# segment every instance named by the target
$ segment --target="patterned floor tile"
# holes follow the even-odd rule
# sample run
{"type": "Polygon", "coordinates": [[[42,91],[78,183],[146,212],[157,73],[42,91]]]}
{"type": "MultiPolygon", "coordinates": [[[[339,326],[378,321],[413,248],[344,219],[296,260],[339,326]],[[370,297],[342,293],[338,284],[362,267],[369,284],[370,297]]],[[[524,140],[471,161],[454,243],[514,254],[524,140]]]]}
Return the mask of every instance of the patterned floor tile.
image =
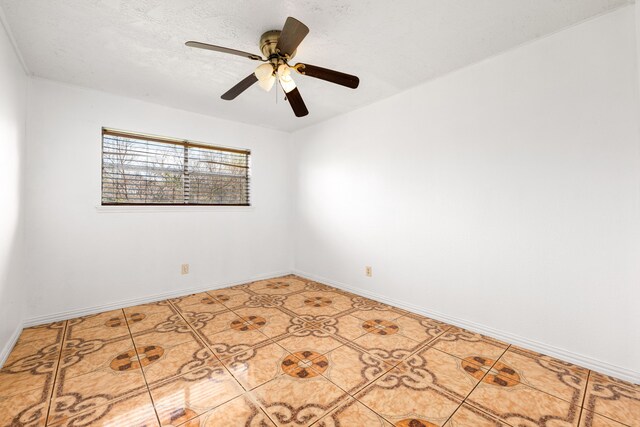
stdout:
{"type": "Polygon", "coordinates": [[[323,371],[322,375],[341,388],[351,394],[353,394],[371,383],[393,367],[366,352],[362,351],[347,344],[336,349],[326,354],[328,368],[323,371]]]}
{"type": "Polygon", "coordinates": [[[557,359],[543,354],[514,345],[509,346],[509,352],[514,352],[522,355],[526,355],[533,358],[537,358],[541,359],[541,363],[547,365],[551,365],[558,369],[564,368],[568,370],[581,377],[585,377],[589,374],[589,369],[578,366],[574,364],[557,359]]]}
{"type": "Polygon", "coordinates": [[[324,307],[328,307],[336,309],[339,311],[344,311],[350,309],[352,306],[351,298],[341,293],[330,290],[324,290],[320,291],[306,291],[301,294],[306,298],[303,301],[303,305],[307,306],[320,308],[324,307]]]}
{"type": "Polygon", "coordinates": [[[403,360],[423,346],[424,343],[418,342],[397,333],[398,327],[391,321],[382,321],[386,323],[380,323],[374,322],[379,319],[374,319],[369,322],[373,322],[370,328],[371,332],[353,341],[353,343],[374,356],[388,363],[396,364],[403,360]]]}
{"type": "Polygon", "coordinates": [[[307,426],[319,419],[343,401],[349,397],[346,393],[319,374],[301,377],[293,373],[282,375],[257,388],[253,392],[257,400],[272,420],[279,426],[307,426]]]}
{"type": "Polygon", "coordinates": [[[636,385],[610,377],[595,372],[591,372],[587,388],[584,404],[585,409],[619,422],[632,426],[640,426],[640,385],[636,385]]]}
{"type": "Polygon", "coordinates": [[[14,426],[37,427],[44,426],[45,424],[49,400],[49,392],[38,389],[26,391],[16,393],[9,397],[0,397],[0,425],[5,426],[14,426]]]}
{"type": "Polygon", "coordinates": [[[185,310],[187,306],[194,305],[210,306],[213,310],[216,306],[220,307],[221,302],[206,292],[199,293],[193,294],[186,296],[171,299],[170,302],[177,308],[181,311],[185,310]]]}
{"type": "Polygon", "coordinates": [[[172,328],[165,331],[152,330],[134,334],[132,339],[139,345],[156,345],[164,347],[170,347],[178,345],[182,343],[191,341],[197,336],[190,327],[185,324],[174,329],[172,328]]]}
{"type": "Polygon", "coordinates": [[[44,325],[36,326],[24,329],[21,334],[17,342],[17,345],[32,341],[38,341],[49,344],[60,343],[62,340],[64,329],[65,329],[66,321],[61,322],[56,322],[44,325]]]}
{"type": "MultiPolygon", "coordinates": [[[[284,303],[287,308],[291,310],[305,306],[305,302],[309,299],[304,293],[298,293],[286,296],[285,295],[285,299],[284,303]]],[[[323,304],[324,307],[328,307],[330,304],[323,304]]]]}
{"type": "Polygon", "coordinates": [[[462,401],[434,387],[430,380],[416,375],[409,375],[398,369],[393,369],[355,396],[358,400],[396,426],[439,426],[443,425],[456,410],[462,401]]]}
{"type": "Polygon", "coordinates": [[[399,332],[400,334],[420,342],[427,342],[443,334],[450,327],[437,321],[420,316],[405,315],[394,320],[393,323],[399,326],[399,332]]]}
{"type": "Polygon", "coordinates": [[[208,368],[219,364],[218,360],[204,344],[203,342],[197,339],[191,339],[176,345],[165,347],[161,345],[135,341],[139,350],[139,357],[142,362],[142,366],[145,376],[146,382],[150,385],[165,381],[171,378],[183,375],[192,371],[208,368]]]}
{"type": "Polygon", "coordinates": [[[575,405],[580,405],[583,400],[584,392],[587,384],[588,370],[579,368],[573,364],[569,366],[565,363],[549,357],[540,355],[527,351],[522,351],[517,348],[511,348],[498,360],[514,369],[520,382],[565,400],[575,405]]]}
{"type": "Polygon", "coordinates": [[[335,334],[348,340],[352,341],[356,339],[369,332],[368,330],[363,327],[365,321],[357,318],[350,315],[342,315],[335,319],[334,328],[335,326],[335,334]]]}
{"type": "Polygon", "coordinates": [[[232,323],[238,320],[240,318],[233,311],[226,309],[225,310],[217,313],[195,312],[190,312],[190,311],[181,313],[188,323],[203,336],[213,335],[231,328],[232,323]]]}
{"type": "Polygon", "coordinates": [[[205,342],[217,357],[222,360],[237,354],[242,353],[260,344],[270,340],[271,339],[258,330],[252,329],[243,330],[239,329],[231,328],[213,335],[204,337],[205,342]]]}
{"type": "Polygon", "coordinates": [[[350,399],[345,403],[340,405],[329,414],[325,416],[316,423],[313,427],[330,427],[353,426],[382,427],[392,427],[392,425],[371,410],[354,399],[350,399]]]}
{"type": "Polygon", "coordinates": [[[224,305],[227,309],[231,309],[243,307],[244,305],[252,299],[252,295],[250,293],[239,290],[219,290],[215,292],[209,292],[209,294],[215,298],[224,305]]]}
{"type": "Polygon", "coordinates": [[[340,312],[339,310],[331,307],[326,307],[308,306],[304,306],[291,309],[292,312],[299,316],[321,316],[321,315],[334,317],[340,312]]]}
{"type": "Polygon", "coordinates": [[[431,346],[461,359],[476,356],[480,356],[487,359],[497,360],[504,352],[509,345],[485,336],[458,328],[453,327],[428,344],[431,346]]]}
{"type": "Polygon", "coordinates": [[[487,374],[473,391],[467,399],[467,403],[511,425],[544,425],[549,418],[554,420],[554,427],[577,426],[580,412],[580,407],[553,396],[517,382],[510,378],[498,377],[492,378],[487,374]]]}
{"type": "Polygon", "coordinates": [[[336,292],[318,291],[313,292],[305,292],[289,296],[287,300],[287,308],[300,315],[310,315],[315,316],[324,314],[327,315],[333,315],[348,310],[352,307],[350,298],[336,292]]]}
{"type": "Polygon", "coordinates": [[[76,416],[90,408],[100,407],[134,393],[140,393],[146,390],[146,386],[135,351],[131,350],[115,357],[109,367],[71,378],[66,378],[63,371],[58,377],[54,389],[48,423],[57,423],[76,416]]]}
{"type": "Polygon", "coordinates": [[[119,327],[124,326],[126,329],[126,325],[123,310],[119,309],[81,317],[69,320],[68,322],[68,326],[72,326],[76,330],[97,327],[119,327]]]}
{"type": "Polygon", "coordinates": [[[284,373],[292,377],[304,379],[324,374],[330,364],[326,356],[310,350],[304,350],[286,356],[283,360],[280,365],[284,373]]]}
{"type": "MultiPolygon", "coordinates": [[[[153,314],[158,315],[163,315],[167,317],[175,313],[175,310],[169,300],[164,300],[166,301],[161,301],[133,306],[124,308],[123,310],[128,321],[129,317],[136,318],[142,317],[140,315],[147,317],[153,314]]],[[[131,326],[131,323],[128,325],[131,326]]]]}
{"type": "Polygon", "coordinates": [[[275,342],[287,350],[292,353],[308,350],[314,351],[319,354],[324,354],[341,346],[344,343],[336,337],[331,335],[323,336],[314,336],[312,333],[307,335],[289,335],[276,341],[275,342]]]}
{"type": "Polygon", "coordinates": [[[133,344],[129,335],[118,339],[106,341],[99,339],[92,340],[87,336],[83,339],[66,340],[60,361],[61,370],[63,368],[67,379],[101,369],[109,367],[115,357],[133,348],[133,344]]]}
{"type": "Polygon", "coordinates": [[[220,313],[229,311],[229,309],[224,305],[218,302],[214,298],[207,296],[210,302],[206,303],[202,302],[193,304],[176,307],[177,310],[187,322],[192,323],[193,320],[198,320],[210,318],[220,313]]]}
{"type": "Polygon", "coordinates": [[[292,317],[284,312],[276,308],[267,308],[261,307],[259,308],[248,308],[236,309],[235,314],[241,317],[230,323],[230,327],[234,329],[245,330],[246,328],[258,330],[266,335],[270,337],[275,337],[281,335],[286,334],[291,323],[292,317]]]}
{"type": "Polygon", "coordinates": [[[291,307],[291,303],[287,300],[292,296],[288,295],[281,295],[259,294],[251,294],[249,298],[240,306],[234,307],[234,310],[245,308],[257,308],[261,307],[266,308],[278,308],[291,315],[295,314],[290,311],[291,307]]]}
{"type": "Polygon", "coordinates": [[[20,365],[24,367],[30,366],[33,364],[39,364],[48,361],[54,362],[59,358],[61,347],[61,343],[56,343],[52,344],[46,341],[28,341],[30,342],[20,343],[15,346],[7,358],[3,368],[7,368],[13,366],[20,365]]]}
{"type": "Polygon", "coordinates": [[[271,380],[279,375],[283,374],[282,364],[284,359],[291,354],[275,343],[270,342],[266,342],[242,353],[234,355],[224,360],[223,362],[232,375],[239,381],[246,390],[250,390],[271,380]]]}
{"type": "Polygon", "coordinates": [[[294,312],[289,312],[296,317],[292,317],[288,331],[291,334],[301,333],[301,331],[309,330],[310,332],[303,333],[306,335],[311,334],[318,336],[324,336],[332,334],[336,331],[335,326],[336,321],[334,317],[330,316],[297,316],[294,312]]]}
{"type": "Polygon", "coordinates": [[[387,306],[380,306],[383,308],[379,309],[357,310],[350,313],[350,315],[364,321],[372,320],[377,319],[388,321],[393,321],[403,316],[404,313],[391,308],[387,308],[387,306]]]}
{"type": "Polygon", "coordinates": [[[129,315],[127,315],[128,325],[131,333],[137,334],[155,330],[164,331],[172,330],[178,328],[184,328],[186,323],[182,316],[171,308],[158,312],[145,313],[136,311],[129,315]],[[129,321],[128,317],[132,317],[133,321],[129,321]]]}
{"type": "MultiPolygon", "coordinates": [[[[235,294],[241,294],[245,292],[241,289],[239,289],[234,286],[231,287],[221,288],[207,291],[208,294],[213,297],[224,303],[227,299],[228,296],[235,294]]],[[[240,285],[241,287],[246,285],[240,285]]]]}
{"type": "Polygon", "coordinates": [[[149,394],[146,390],[142,393],[122,398],[101,406],[92,407],[76,415],[68,417],[62,417],[58,419],[53,423],[48,424],[48,426],[57,427],[96,426],[158,427],[159,426],[154,408],[150,398],[149,394]]]}
{"type": "Polygon", "coordinates": [[[466,404],[462,404],[455,413],[443,427],[509,427],[508,425],[473,407],[466,404]]]}
{"type": "MultiPolygon", "coordinates": [[[[38,353],[22,357],[11,357],[12,362],[6,364],[0,371],[0,397],[7,397],[17,395],[23,392],[36,389],[48,394],[52,388],[55,374],[58,364],[59,344],[49,344],[39,350],[38,353]]],[[[17,344],[22,347],[25,344],[17,344]]]]}
{"type": "Polygon", "coordinates": [[[308,291],[320,291],[335,292],[340,293],[338,289],[334,287],[315,281],[310,280],[298,277],[300,279],[304,281],[305,283],[305,289],[308,291]]]}
{"type": "Polygon", "coordinates": [[[462,400],[469,394],[482,378],[473,374],[481,368],[473,363],[467,362],[433,348],[426,347],[417,352],[398,365],[394,371],[402,374],[404,379],[408,382],[412,380],[424,384],[428,384],[433,388],[462,400]]]}
{"type": "Polygon", "coordinates": [[[192,420],[185,425],[185,427],[218,427],[222,426],[227,427],[275,427],[273,423],[249,394],[244,394],[192,420]]]}
{"type": "Polygon", "coordinates": [[[154,404],[162,425],[180,425],[244,393],[242,388],[221,364],[220,364],[213,368],[195,371],[187,374],[153,386],[150,389],[154,404]]]}
{"type": "Polygon", "coordinates": [[[581,416],[579,427],[626,427],[628,424],[623,424],[589,411],[585,409],[583,409],[581,416]]]}
{"type": "Polygon", "coordinates": [[[251,283],[247,287],[253,292],[261,294],[284,295],[305,290],[306,282],[300,278],[288,276],[274,279],[269,279],[251,283]]]}
{"type": "Polygon", "coordinates": [[[90,328],[83,328],[77,329],[76,326],[70,323],[66,331],[64,339],[65,344],[70,341],[74,341],[76,346],[78,343],[98,340],[105,342],[121,339],[126,339],[130,338],[129,328],[124,324],[120,324],[117,326],[109,326],[103,325],[90,328]]]}

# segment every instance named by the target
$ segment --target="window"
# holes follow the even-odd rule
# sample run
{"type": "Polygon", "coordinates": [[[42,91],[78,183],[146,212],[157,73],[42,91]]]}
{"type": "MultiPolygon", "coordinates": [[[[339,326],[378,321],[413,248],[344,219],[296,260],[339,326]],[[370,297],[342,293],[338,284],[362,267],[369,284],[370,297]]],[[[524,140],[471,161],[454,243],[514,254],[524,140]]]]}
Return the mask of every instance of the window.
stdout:
{"type": "Polygon", "coordinates": [[[142,135],[107,129],[102,130],[102,205],[212,205],[249,206],[249,171],[250,151],[210,146],[205,144],[175,139],[142,135]]]}

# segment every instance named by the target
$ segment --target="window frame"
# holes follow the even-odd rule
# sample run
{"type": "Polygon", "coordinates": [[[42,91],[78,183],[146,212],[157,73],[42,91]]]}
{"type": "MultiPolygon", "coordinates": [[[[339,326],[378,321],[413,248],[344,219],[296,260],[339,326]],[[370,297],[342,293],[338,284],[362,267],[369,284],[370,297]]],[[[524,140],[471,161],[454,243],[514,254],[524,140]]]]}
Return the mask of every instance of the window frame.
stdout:
{"type": "Polygon", "coordinates": [[[183,210],[192,211],[216,209],[230,210],[244,210],[253,208],[251,181],[252,161],[251,150],[210,144],[193,140],[167,137],[139,132],[125,131],[108,127],[102,127],[100,134],[100,200],[96,210],[104,212],[109,211],[119,211],[123,212],[136,210],[141,207],[149,210],[164,211],[183,210]],[[103,201],[104,181],[104,138],[105,134],[127,138],[138,139],[187,147],[243,154],[247,156],[247,203],[229,203],[225,204],[219,203],[160,203],[156,202],[148,203],[128,202],[120,203],[103,201]]]}

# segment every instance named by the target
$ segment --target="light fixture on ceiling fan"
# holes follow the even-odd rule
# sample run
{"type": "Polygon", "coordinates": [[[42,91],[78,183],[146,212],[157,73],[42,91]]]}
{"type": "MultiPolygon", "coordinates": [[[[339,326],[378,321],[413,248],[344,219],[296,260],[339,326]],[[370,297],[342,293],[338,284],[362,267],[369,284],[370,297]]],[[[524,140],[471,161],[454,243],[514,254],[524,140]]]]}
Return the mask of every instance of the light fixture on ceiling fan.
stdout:
{"type": "Polygon", "coordinates": [[[184,43],[188,46],[241,56],[253,60],[265,62],[256,68],[254,72],[241,81],[220,97],[225,100],[232,100],[257,82],[262,89],[270,91],[276,82],[280,84],[296,116],[301,117],[309,113],[291,74],[292,69],[301,74],[331,82],[354,89],[359,86],[359,77],[324,68],[302,63],[289,66],[289,61],[295,56],[297,48],[309,32],[308,27],[294,18],[288,17],[282,30],[274,30],[264,33],[260,40],[260,49],[266,59],[261,56],[242,51],[194,41],[184,43]]]}

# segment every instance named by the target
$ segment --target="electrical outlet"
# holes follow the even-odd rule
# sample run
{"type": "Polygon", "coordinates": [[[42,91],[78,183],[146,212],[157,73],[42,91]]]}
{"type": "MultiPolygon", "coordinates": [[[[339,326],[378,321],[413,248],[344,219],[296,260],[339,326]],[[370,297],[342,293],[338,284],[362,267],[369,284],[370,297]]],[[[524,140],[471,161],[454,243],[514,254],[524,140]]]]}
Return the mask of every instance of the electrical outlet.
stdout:
{"type": "Polygon", "coordinates": [[[184,275],[189,274],[189,264],[182,264],[181,269],[181,274],[184,275]]]}
{"type": "Polygon", "coordinates": [[[365,269],[365,273],[367,277],[372,277],[372,267],[370,266],[366,266],[365,269]]]}

